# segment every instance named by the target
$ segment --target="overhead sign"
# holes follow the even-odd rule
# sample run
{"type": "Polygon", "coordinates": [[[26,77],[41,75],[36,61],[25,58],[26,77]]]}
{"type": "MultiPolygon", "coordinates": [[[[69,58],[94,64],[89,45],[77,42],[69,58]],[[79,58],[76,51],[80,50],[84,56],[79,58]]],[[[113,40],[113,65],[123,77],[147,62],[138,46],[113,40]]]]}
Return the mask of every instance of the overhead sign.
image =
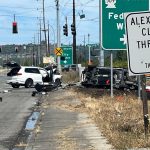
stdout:
{"type": "Polygon", "coordinates": [[[54,51],[54,52],[57,56],[61,56],[63,52],[63,50],[59,47],[57,47],[54,51]]]}
{"type": "Polygon", "coordinates": [[[61,47],[63,51],[61,58],[62,57],[64,58],[62,59],[61,60],[60,64],[63,65],[72,65],[73,63],[73,50],[71,46],[63,46],[61,47]]]}
{"type": "Polygon", "coordinates": [[[126,14],[126,24],[127,42],[128,58],[128,62],[129,70],[130,70],[132,74],[143,74],[150,73],[150,12],[136,12],[134,13],[126,14]]]}
{"type": "Polygon", "coordinates": [[[126,39],[125,30],[124,17],[124,13],[127,12],[133,12],[144,11],[148,11],[149,9],[149,0],[101,0],[101,40],[101,44],[103,49],[106,50],[126,50],[126,39]]]}

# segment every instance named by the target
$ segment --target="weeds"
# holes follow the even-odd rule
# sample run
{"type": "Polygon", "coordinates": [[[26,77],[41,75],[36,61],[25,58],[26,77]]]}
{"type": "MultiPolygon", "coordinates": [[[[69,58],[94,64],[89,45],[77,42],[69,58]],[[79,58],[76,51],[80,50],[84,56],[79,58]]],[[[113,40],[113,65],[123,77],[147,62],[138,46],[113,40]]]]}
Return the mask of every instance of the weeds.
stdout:
{"type": "MultiPolygon", "coordinates": [[[[146,140],[144,133],[143,112],[143,108],[142,101],[138,100],[137,96],[133,93],[130,92],[126,93],[115,93],[115,95],[113,99],[110,98],[110,91],[106,91],[98,89],[81,89],[75,88],[74,87],[73,92],[75,92],[77,97],[81,100],[82,104],[86,107],[87,112],[89,112],[90,116],[94,119],[97,125],[100,129],[102,133],[106,136],[110,143],[117,149],[124,149],[145,148],[149,147],[150,149],[150,140],[148,137],[146,140]]],[[[149,107],[150,109],[150,104],[149,107]]]]}
{"type": "Polygon", "coordinates": [[[62,79],[63,83],[72,84],[70,83],[75,83],[79,81],[79,73],[77,71],[71,70],[72,71],[66,72],[66,71],[62,73],[62,79]]]}

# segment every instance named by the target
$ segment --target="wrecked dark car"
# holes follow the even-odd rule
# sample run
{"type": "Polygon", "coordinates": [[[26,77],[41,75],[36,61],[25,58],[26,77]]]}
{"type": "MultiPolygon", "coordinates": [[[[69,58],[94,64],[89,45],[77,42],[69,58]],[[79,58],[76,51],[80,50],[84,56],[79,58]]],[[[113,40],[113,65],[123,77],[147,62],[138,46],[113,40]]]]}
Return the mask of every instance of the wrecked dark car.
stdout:
{"type": "Polygon", "coordinates": [[[138,81],[137,76],[129,76],[128,70],[125,68],[113,68],[113,78],[115,79],[113,83],[114,88],[121,89],[125,90],[123,89],[137,90],[138,88],[138,81]]]}
{"type": "Polygon", "coordinates": [[[86,87],[101,87],[108,88],[110,87],[110,83],[111,79],[110,76],[110,72],[109,68],[101,68],[94,66],[88,66],[82,73],[82,80],[81,84],[86,87]]]}
{"type": "MultiPolygon", "coordinates": [[[[111,71],[110,67],[98,67],[89,65],[82,73],[82,80],[81,85],[83,85],[85,87],[95,87],[106,88],[110,88],[111,86],[111,71]]],[[[123,68],[113,68],[113,87],[117,89],[137,89],[138,87],[137,81],[136,77],[130,77],[128,74],[128,70],[123,68]]]]}

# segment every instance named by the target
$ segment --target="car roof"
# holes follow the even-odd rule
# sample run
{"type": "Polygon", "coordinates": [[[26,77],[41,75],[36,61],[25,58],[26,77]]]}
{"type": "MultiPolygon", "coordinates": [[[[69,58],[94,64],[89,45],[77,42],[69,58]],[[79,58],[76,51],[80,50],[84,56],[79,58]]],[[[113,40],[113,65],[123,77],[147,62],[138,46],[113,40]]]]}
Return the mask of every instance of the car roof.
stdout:
{"type": "Polygon", "coordinates": [[[39,68],[43,69],[45,68],[34,66],[20,66],[23,68],[39,68]]]}
{"type": "Polygon", "coordinates": [[[22,69],[28,68],[33,69],[31,68],[36,69],[41,69],[47,71],[45,68],[33,66],[21,66],[22,69]]]}

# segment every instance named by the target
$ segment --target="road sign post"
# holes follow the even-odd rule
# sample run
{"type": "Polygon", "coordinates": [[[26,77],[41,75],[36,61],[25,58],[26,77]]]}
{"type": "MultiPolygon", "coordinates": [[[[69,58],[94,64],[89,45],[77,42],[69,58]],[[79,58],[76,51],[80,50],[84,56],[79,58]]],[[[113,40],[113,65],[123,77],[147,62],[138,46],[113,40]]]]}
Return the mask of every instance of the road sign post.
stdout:
{"type": "Polygon", "coordinates": [[[64,58],[65,59],[61,60],[61,65],[72,65],[73,63],[73,50],[71,46],[62,46],[61,48],[63,52],[62,54],[62,58],[63,56],[64,58]]]}
{"type": "Polygon", "coordinates": [[[124,17],[124,13],[127,12],[147,11],[149,10],[149,0],[101,0],[101,8],[102,6],[101,13],[101,45],[104,50],[126,50],[126,39],[125,30],[124,17]]]}

